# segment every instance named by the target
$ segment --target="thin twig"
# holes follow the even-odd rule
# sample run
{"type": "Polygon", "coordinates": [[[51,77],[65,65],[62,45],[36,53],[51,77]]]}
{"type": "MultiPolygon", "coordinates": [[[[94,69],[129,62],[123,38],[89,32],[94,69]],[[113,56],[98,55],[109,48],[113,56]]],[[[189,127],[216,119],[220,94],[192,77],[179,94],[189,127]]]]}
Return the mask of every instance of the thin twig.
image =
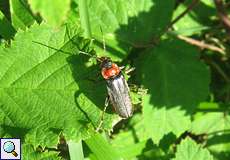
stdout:
{"type": "Polygon", "coordinates": [[[230,77],[228,77],[228,76],[218,64],[211,60],[205,60],[212,66],[214,66],[212,67],[216,69],[216,70],[223,78],[227,83],[230,83],[230,77]]]}
{"type": "Polygon", "coordinates": [[[178,38],[187,42],[188,43],[198,47],[202,49],[206,49],[218,52],[222,54],[223,55],[225,55],[225,50],[216,46],[212,45],[213,44],[208,44],[202,41],[197,40],[192,38],[180,35],[177,35],[177,39],[178,38]]]}
{"type": "Polygon", "coordinates": [[[230,34],[230,20],[224,6],[224,4],[222,0],[214,0],[218,14],[219,18],[220,18],[229,34],[230,34]]]}
{"type": "Polygon", "coordinates": [[[172,28],[174,24],[180,20],[182,18],[194,8],[196,4],[199,4],[197,3],[201,0],[193,0],[189,6],[179,15],[173,20],[168,24],[162,33],[163,34],[161,34],[157,37],[156,37],[152,40],[150,44],[155,44],[159,42],[160,38],[172,28]]]}

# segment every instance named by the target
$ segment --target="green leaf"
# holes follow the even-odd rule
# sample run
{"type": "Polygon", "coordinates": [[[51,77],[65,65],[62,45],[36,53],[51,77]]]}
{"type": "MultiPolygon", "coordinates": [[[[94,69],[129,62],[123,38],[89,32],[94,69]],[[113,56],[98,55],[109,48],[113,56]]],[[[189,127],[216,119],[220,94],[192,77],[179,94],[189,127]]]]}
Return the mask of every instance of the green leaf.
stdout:
{"type": "Polygon", "coordinates": [[[28,26],[32,25],[35,21],[35,16],[33,16],[29,8],[29,6],[25,0],[10,0],[11,14],[12,23],[15,29],[20,29],[18,28],[25,30],[28,26]]]}
{"type": "Polygon", "coordinates": [[[212,156],[207,149],[202,148],[201,146],[197,144],[192,140],[189,138],[187,138],[181,142],[177,147],[176,157],[172,160],[213,160],[213,158],[212,156]]]}
{"type": "MultiPolygon", "coordinates": [[[[189,35],[201,33],[201,31],[206,30],[210,28],[213,22],[212,21],[213,18],[216,14],[214,2],[209,0],[200,0],[193,8],[193,9],[184,16],[173,26],[175,30],[176,33],[189,36],[189,35]]],[[[182,12],[186,10],[188,6],[192,3],[192,0],[188,0],[179,5],[174,13],[173,17],[175,18],[181,14],[182,12]]]]}
{"type": "Polygon", "coordinates": [[[224,157],[225,157],[225,154],[227,155],[230,149],[230,142],[229,138],[230,134],[230,117],[228,114],[219,112],[214,112],[212,113],[207,113],[199,115],[199,117],[194,120],[192,124],[191,132],[195,133],[196,134],[204,134],[208,137],[206,146],[210,149],[209,150],[213,152],[216,157],[220,156],[224,156],[222,158],[222,159],[228,159],[230,155],[226,156],[227,158],[223,158],[224,157]]]}
{"type": "Polygon", "coordinates": [[[144,58],[141,75],[144,86],[148,89],[149,95],[144,97],[143,102],[143,111],[145,123],[145,126],[149,134],[153,139],[156,144],[163,136],[171,132],[178,136],[190,127],[190,117],[185,113],[190,113],[198,103],[206,99],[208,94],[210,77],[208,68],[199,60],[198,51],[193,47],[179,40],[165,40],[153,49],[146,52],[149,54],[144,58]]]}
{"type": "MultiPolygon", "coordinates": [[[[45,25],[35,25],[25,32],[19,32],[16,36],[10,48],[0,48],[0,107],[1,113],[0,122],[3,132],[1,132],[2,136],[9,135],[15,135],[15,129],[18,129],[17,136],[34,145],[49,146],[53,146],[57,144],[59,133],[63,132],[67,140],[72,139],[77,140],[88,137],[92,132],[92,130],[98,126],[102,112],[104,108],[104,102],[106,95],[105,83],[98,84],[92,79],[97,79],[98,67],[93,61],[89,61],[88,57],[84,55],[78,55],[79,49],[87,52],[88,40],[83,39],[77,32],[71,34],[71,42],[66,32],[66,26],[55,30],[45,25]],[[63,53],[33,42],[34,41],[56,48],[61,48],[63,51],[72,53],[76,55],[63,54],[63,53]]],[[[107,111],[104,116],[104,122],[102,127],[105,129],[111,129],[113,119],[118,116],[107,111]]]]}
{"type": "Polygon", "coordinates": [[[15,30],[8,20],[0,10],[0,25],[1,31],[0,29],[0,34],[3,38],[7,40],[13,38],[14,35],[16,31],[15,30]]]}
{"type": "Polygon", "coordinates": [[[93,153],[95,157],[99,160],[117,160],[121,159],[121,158],[118,153],[119,153],[116,149],[111,146],[100,134],[96,134],[90,138],[86,140],[85,141],[88,146],[93,153]]]}
{"type": "Polygon", "coordinates": [[[67,18],[67,14],[70,9],[70,0],[57,0],[53,1],[49,0],[42,1],[38,0],[28,0],[29,3],[31,7],[33,12],[36,13],[40,13],[40,14],[47,23],[52,25],[54,26],[58,26],[63,23],[66,18],[67,18]]]}
{"type": "Polygon", "coordinates": [[[217,112],[213,112],[215,113],[210,113],[202,114],[202,116],[198,116],[200,117],[194,120],[196,121],[193,121],[191,131],[196,134],[201,134],[205,133],[207,134],[216,132],[220,131],[224,132],[225,130],[229,130],[230,128],[230,116],[228,115],[225,116],[225,113],[217,112]]]}
{"type": "Polygon", "coordinates": [[[42,152],[36,151],[32,145],[30,144],[23,144],[22,147],[22,159],[25,160],[38,160],[36,159],[43,160],[48,160],[52,159],[57,160],[61,160],[61,157],[58,157],[58,152],[51,152],[53,151],[49,152],[48,151],[42,152]]]}
{"type": "Polygon", "coordinates": [[[158,108],[157,106],[151,106],[150,103],[150,97],[149,95],[144,97],[143,102],[143,106],[144,106],[143,110],[144,120],[144,126],[149,137],[153,138],[154,143],[158,144],[159,142],[163,137],[165,135],[172,133],[178,137],[182,134],[182,133],[190,128],[190,117],[185,115],[185,111],[181,110],[181,107],[175,107],[168,109],[165,107],[158,108]]]}
{"type": "MultiPolygon", "coordinates": [[[[100,26],[102,28],[107,46],[107,50],[113,55],[113,58],[120,59],[124,57],[130,49],[131,46],[140,46],[145,45],[151,43],[150,41],[155,37],[159,36],[165,28],[169,22],[171,18],[174,6],[174,0],[168,0],[164,1],[158,0],[119,0],[115,1],[105,0],[89,0],[88,2],[89,10],[88,8],[89,13],[90,25],[92,32],[94,38],[102,43],[103,36],[100,30],[100,26]]],[[[100,55],[106,55],[108,54],[98,50],[100,53],[100,55]]],[[[102,47],[102,44],[98,44],[99,47],[102,47]]]]}
{"type": "MultiPolygon", "coordinates": [[[[119,150],[119,154],[122,155],[123,158],[127,159],[131,159],[135,157],[136,157],[142,153],[143,149],[145,149],[146,145],[148,139],[147,138],[146,132],[143,126],[144,125],[143,120],[143,116],[140,114],[134,114],[132,118],[127,125],[131,127],[131,129],[127,130],[120,130],[120,132],[118,134],[114,135],[112,140],[111,142],[114,147],[119,150]]],[[[148,150],[150,150],[149,147],[148,150]]]]}
{"type": "Polygon", "coordinates": [[[141,74],[143,83],[146,88],[149,89],[149,93],[151,96],[150,103],[157,107],[162,107],[164,106],[169,107],[180,106],[184,109],[188,111],[194,110],[196,106],[207,98],[209,91],[210,75],[208,67],[203,63],[199,59],[198,50],[194,47],[182,41],[178,40],[165,40],[153,49],[148,51],[148,55],[145,57],[143,65],[141,74]]]}

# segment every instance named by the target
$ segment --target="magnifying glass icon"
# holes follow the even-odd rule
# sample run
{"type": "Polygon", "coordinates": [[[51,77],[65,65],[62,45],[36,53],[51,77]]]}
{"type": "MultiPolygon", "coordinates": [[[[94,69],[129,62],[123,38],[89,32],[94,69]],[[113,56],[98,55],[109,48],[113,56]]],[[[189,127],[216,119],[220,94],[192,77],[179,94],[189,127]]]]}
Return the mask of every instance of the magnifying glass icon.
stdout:
{"type": "Polygon", "coordinates": [[[3,146],[3,150],[8,153],[10,153],[14,156],[17,157],[18,155],[15,150],[15,146],[13,142],[9,141],[8,141],[4,143],[3,146]]]}

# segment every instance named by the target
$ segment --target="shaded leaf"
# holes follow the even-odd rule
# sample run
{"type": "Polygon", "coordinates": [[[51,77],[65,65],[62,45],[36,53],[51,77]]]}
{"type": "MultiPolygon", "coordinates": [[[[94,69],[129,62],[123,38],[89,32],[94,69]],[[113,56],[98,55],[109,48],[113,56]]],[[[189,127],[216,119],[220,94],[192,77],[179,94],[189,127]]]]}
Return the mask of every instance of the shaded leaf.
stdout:
{"type": "Polygon", "coordinates": [[[15,30],[8,20],[0,10],[0,25],[1,31],[0,29],[0,34],[3,38],[7,40],[11,38],[13,38],[14,35],[16,31],[15,30]]]}
{"type": "MultiPolygon", "coordinates": [[[[201,0],[194,6],[192,10],[184,16],[178,22],[174,24],[174,28],[176,33],[189,36],[190,35],[201,33],[204,30],[210,29],[210,25],[211,26],[213,22],[212,21],[213,18],[216,14],[214,2],[209,0],[201,0]]],[[[194,2],[192,0],[188,0],[183,3],[180,4],[175,11],[173,17],[175,18],[180,15],[183,11],[185,11],[190,4],[194,2]]]]}
{"type": "Polygon", "coordinates": [[[35,21],[35,16],[33,16],[29,8],[29,6],[25,0],[10,0],[11,13],[12,25],[13,25],[15,29],[21,29],[25,30],[28,26],[32,25],[35,21]]]}
{"type": "Polygon", "coordinates": [[[153,49],[146,52],[149,54],[145,57],[143,65],[141,74],[143,83],[148,90],[149,88],[149,93],[151,96],[150,103],[157,107],[167,106],[167,108],[171,106],[180,106],[184,109],[188,111],[192,110],[201,102],[205,100],[208,95],[209,91],[210,74],[208,68],[205,64],[200,61],[199,57],[198,50],[192,46],[189,45],[184,42],[177,40],[164,40],[157,46],[153,49]]]}
{"type": "Polygon", "coordinates": [[[209,89],[209,84],[210,78],[208,69],[199,59],[197,51],[195,48],[181,41],[175,40],[165,40],[153,49],[148,51],[146,56],[143,61],[142,71],[141,75],[143,83],[149,92],[148,96],[144,97],[143,104],[143,111],[145,122],[145,126],[149,134],[157,144],[163,136],[171,132],[178,136],[190,127],[190,117],[186,114],[191,112],[196,106],[200,102],[206,99],[209,89]]]}
{"type": "MultiPolygon", "coordinates": [[[[140,46],[145,44],[149,44],[152,39],[160,34],[164,29],[169,22],[171,18],[172,13],[174,6],[174,0],[161,1],[159,0],[141,0],[143,1],[135,0],[119,0],[115,1],[105,0],[89,0],[88,4],[89,10],[90,24],[94,38],[101,42],[103,38],[101,33],[100,28],[101,27],[104,33],[105,38],[107,46],[107,50],[112,53],[114,58],[122,58],[126,55],[129,50],[131,46],[140,46]],[[161,9],[164,8],[164,10],[161,9]]],[[[101,52],[100,55],[104,55],[108,53],[101,52]]],[[[97,44],[101,47],[102,45],[97,44]]]]}

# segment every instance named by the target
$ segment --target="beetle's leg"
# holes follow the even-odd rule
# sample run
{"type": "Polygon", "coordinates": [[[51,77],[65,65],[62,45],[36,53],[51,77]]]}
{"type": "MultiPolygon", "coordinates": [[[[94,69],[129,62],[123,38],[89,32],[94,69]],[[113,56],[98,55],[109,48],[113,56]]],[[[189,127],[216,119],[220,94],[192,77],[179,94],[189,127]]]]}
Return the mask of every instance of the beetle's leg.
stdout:
{"type": "Polygon", "coordinates": [[[100,117],[100,121],[98,126],[96,130],[97,133],[99,130],[100,130],[103,123],[104,118],[104,114],[109,104],[109,96],[107,96],[105,100],[105,106],[100,117]]]}
{"type": "MultiPolygon", "coordinates": [[[[125,73],[128,74],[136,69],[133,67],[132,67],[127,69],[126,68],[125,73]]],[[[126,67],[124,66],[119,67],[120,70],[122,70],[126,67]]]]}
{"type": "Polygon", "coordinates": [[[120,70],[122,70],[126,67],[124,66],[119,67],[120,70]]]}
{"type": "Polygon", "coordinates": [[[136,69],[133,67],[130,68],[125,71],[126,74],[130,74],[129,73],[134,71],[136,69]]]}

